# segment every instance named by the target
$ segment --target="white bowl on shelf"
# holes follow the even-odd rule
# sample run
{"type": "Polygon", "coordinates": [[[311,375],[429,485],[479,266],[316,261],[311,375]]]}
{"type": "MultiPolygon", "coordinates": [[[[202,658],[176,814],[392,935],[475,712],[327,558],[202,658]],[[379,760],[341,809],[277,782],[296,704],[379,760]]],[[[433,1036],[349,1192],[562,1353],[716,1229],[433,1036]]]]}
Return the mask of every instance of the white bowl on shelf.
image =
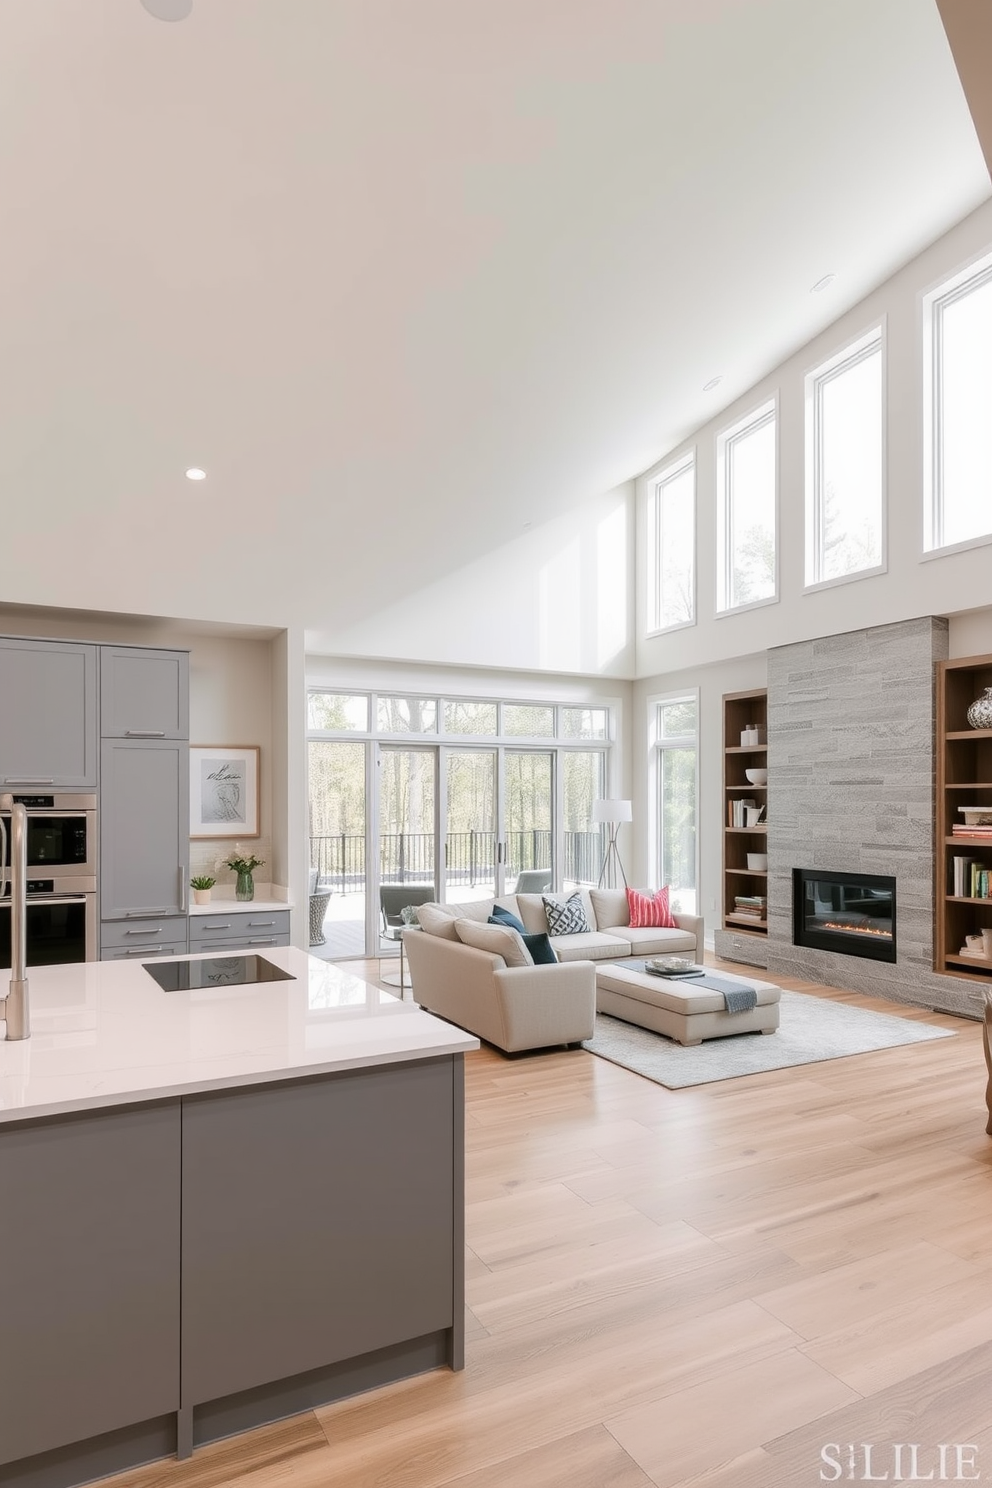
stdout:
{"type": "Polygon", "coordinates": [[[750,871],[767,871],[768,863],[768,855],[763,853],[749,853],[746,855],[747,869],[750,871]]]}
{"type": "Polygon", "coordinates": [[[754,786],[764,786],[767,784],[768,772],[767,768],[746,768],[745,773],[747,781],[754,786]]]}

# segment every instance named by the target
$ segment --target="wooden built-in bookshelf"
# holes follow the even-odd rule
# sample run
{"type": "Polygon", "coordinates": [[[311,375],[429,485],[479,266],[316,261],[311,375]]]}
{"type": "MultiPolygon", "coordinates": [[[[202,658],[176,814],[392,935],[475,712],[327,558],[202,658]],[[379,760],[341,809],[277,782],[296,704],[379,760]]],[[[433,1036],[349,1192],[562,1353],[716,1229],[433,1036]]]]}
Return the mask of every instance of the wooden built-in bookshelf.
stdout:
{"type": "Polygon", "coordinates": [[[992,729],[971,729],[966,716],[969,705],[992,683],[992,654],[939,662],[937,680],[937,784],[935,837],[935,971],[987,983],[992,991],[992,959],[961,955],[967,936],[978,936],[983,929],[992,929],[992,897],[980,897],[970,894],[970,871],[964,894],[954,894],[954,858],[971,859],[992,878],[992,837],[954,835],[952,826],[965,823],[959,806],[992,807],[992,729]]]}
{"type": "Polygon", "coordinates": [[[735,902],[738,896],[766,896],[768,871],[748,869],[747,864],[748,853],[767,853],[767,809],[759,826],[746,827],[731,825],[732,802],[747,799],[767,808],[767,785],[757,786],[748,782],[745,772],[748,768],[767,768],[767,690],[762,689],[728,694],[723,697],[723,754],[724,768],[722,905],[721,925],[737,934],[764,936],[767,932],[767,911],[760,919],[738,912],[735,902]],[[750,726],[759,729],[760,744],[742,745],[740,734],[750,726]]]}

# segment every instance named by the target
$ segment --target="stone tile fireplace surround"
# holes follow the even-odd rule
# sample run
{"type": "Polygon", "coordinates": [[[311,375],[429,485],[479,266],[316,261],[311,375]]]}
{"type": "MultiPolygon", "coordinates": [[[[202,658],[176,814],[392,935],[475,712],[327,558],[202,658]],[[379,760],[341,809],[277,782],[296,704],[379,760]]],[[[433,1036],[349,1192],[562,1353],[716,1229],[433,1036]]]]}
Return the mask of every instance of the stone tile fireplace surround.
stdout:
{"type": "Polygon", "coordinates": [[[768,652],[768,933],[766,941],[717,931],[717,952],[767,968],[770,976],[792,976],[970,1016],[981,1016],[981,999],[967,983],[933,973],[933,924],[935,729],[935,665],[949,654],[947,620],[927,617],[774,648],[768,652]],[[895,875],[898,888],[898,941],[895,965],[793,944],[792,869],[895,875]]]}

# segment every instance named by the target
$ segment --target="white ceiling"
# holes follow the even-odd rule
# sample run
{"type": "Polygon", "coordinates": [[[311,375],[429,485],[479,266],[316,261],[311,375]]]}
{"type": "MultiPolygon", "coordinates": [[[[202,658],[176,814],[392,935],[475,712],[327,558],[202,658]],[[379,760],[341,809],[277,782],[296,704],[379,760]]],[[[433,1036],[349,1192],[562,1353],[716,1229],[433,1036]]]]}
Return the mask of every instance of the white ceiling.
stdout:
{"type": "MultiPolygon", "coordinates": [[[[35,545],[56,527],[72,551],[119,555],[112,592],[88,598],[69,582],[65,602],[137,610],[159,603],[154,567],[182,562],[219,588],[233,620],[314,625],[324,632],[469,560],[505,534],[606,491],[643,469],[989,195],[989,180],[933,0],[306,0],[195,0],[188,21],[154,21],[136,0],[0,0],[0,195],[4,216],[0,311],[0,464],[6,537],[35,545]],[[210,472],[202,489],[182,479],[190,463],[210,472]],[[826,295],[808,290],[827,271],[839,277],[826,295]]],[[[5,565],[4,599],[35,601],[30,566],[5,565]]]]}

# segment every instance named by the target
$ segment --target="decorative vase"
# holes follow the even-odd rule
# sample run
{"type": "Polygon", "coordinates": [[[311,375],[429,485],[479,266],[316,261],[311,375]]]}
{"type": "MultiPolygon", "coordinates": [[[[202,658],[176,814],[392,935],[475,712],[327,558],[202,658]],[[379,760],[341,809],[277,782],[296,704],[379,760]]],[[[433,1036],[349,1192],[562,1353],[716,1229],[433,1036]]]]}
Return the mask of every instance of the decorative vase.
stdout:
{"type": "Polygon", "coordinates": [[[209,904],[211,901],[211,889],[193,889],[194,902],[199,905],[209,904]]]}
{"type": "Polygon", "coordinates": [[[253,875],[251,871],[237,872],[236,890],[235,894],[236,900],[244,902],[252,901],[254,897],[254,886],[253,875]]]}
{"type": "Polygon", "coordinates": [[[976,698],[969,707],[967,711],[968,722],[971,727],[977,729],[992,729],[992,687],[986,687],[980,697],[976,698]]]}

